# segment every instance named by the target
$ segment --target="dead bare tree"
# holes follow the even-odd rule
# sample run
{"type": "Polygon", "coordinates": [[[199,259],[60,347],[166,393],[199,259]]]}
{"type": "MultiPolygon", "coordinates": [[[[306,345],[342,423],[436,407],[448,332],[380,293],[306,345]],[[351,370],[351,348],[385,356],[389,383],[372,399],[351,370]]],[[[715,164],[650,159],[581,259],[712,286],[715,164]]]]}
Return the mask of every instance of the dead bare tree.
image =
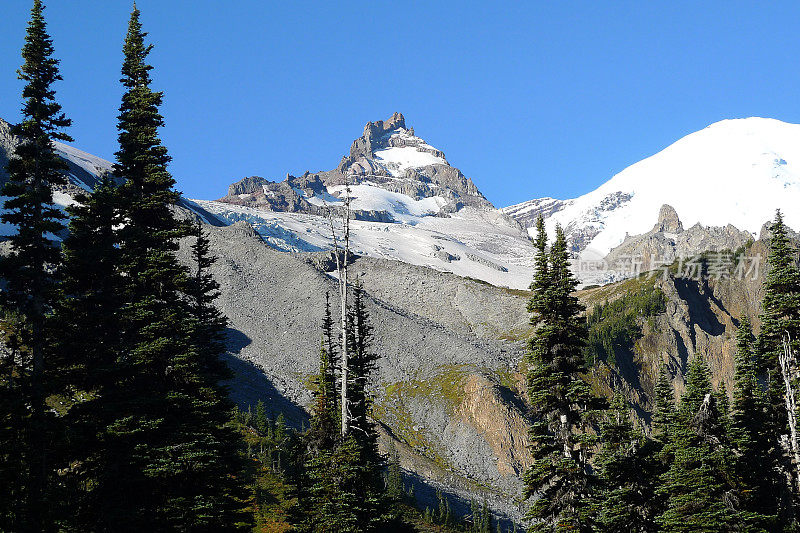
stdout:
{"type": "Polygon", "coordinates": [[[791,347],[791,337],[787,331],[782,339],[783,347],[783,351],[779,356],[779,361],[785,388],[784,396],[790,433],[788,439],[782,439],[784,446],[791,457],[795,470],[795,482],[800,490],[800,446],[798,445],[797,422],[797,413],[796,392],[795,388],[797,373],[797,361],[794,353],[791,347]]]}
{"type": "Polygon", "coordinates": [[[345,183],[343,206],[340,215],[342,223],[341,242],[337,235],[334,210],[329,207],[326,201],[325,205],[334,247],[334,253],[338,276],[338,283],[341,308],[340,326],[341,330],[341,352],[340,365],[341,391],[340,395],[341,411],[341,433],[344,437],[349,430],[348,377],[349,370],[348,363],[347,324],[348,273],[350,238],[351,198],[350,180],[347,176],[345,183]]]}

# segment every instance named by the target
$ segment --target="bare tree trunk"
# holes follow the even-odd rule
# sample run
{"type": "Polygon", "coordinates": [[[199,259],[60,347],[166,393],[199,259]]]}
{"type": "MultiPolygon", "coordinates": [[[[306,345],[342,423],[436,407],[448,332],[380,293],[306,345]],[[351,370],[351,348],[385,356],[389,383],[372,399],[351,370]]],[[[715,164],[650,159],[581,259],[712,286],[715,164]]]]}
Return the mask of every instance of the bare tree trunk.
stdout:
{"type": "Polygon", "coordinates": [[[343,216],[343,221],[345,225],[344,232],[344,243],[343,264],[340,271],[341,309],[341,333],[342,337],[341,366],[341,435],[345,437],[349,429],[349,407],[348,402],[349,356],[347,342],[347,307],[348,285],[349,235],[350,209],[350,190],[348,185],[346,189],[346,198],[345,213],[343,216]]]}
{"type": "Polygon", "coordinates": [[[337,267],[341,308],[340,328],[341,332],[341,391],[340,395],[341,411],[341,435],[345,437],[349,430],[348,378],[349,379],[347,332],[348,269],[349,255],[350,224],[351,214],[350,205],[351,201],[349,179],[345,182],[345,192],[344,209],[342,215],[343,234],[342,239],[342,257],[340,258],[340,247],[331,210],[328,210],[328,215],[334,247],[334,253],[337,267]]]}
{"type": "Polygon", "coordinates": [[[791,338],[787,332],[783,339],[783,352],[778,356],[785,388],[785,396],[784,396],[790,433],[788,446],[795,469],[795,481],[798,485],[798,490],[800,490],[800,446],[798,445],[796,392],[793,385],[797,364],[795,356],[790,346],[791,338]]]}

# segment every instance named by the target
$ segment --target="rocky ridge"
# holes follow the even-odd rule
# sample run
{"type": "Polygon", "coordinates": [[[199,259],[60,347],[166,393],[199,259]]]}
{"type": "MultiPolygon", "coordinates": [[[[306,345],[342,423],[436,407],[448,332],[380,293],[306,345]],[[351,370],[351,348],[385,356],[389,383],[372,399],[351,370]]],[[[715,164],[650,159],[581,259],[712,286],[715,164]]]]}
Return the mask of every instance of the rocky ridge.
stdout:
{"type": "MultiPolygon", "coordinates": [[[[277,182],[256,176],[247,177],[231,185],[226,196],[218,201],[232,204],[281,211],[323,215],[329,206],[335,205],[342,195],[342,188],[347,182],[351,185],[365,184],[410,197],[415,200],[438,197],[442,199],[442,205],[429,214],[443,215],[454,212],[466,206],[485,208],[493,208],[469,178],[447,162],[443,152],[429,145],[415,134],[413,128],[407,127],[403,114],[395,113],[387,120],[366,123],[362,136],[352,143],[349,154],[343,157],[335,169],[321,172],[306,172],[300,176],[287,175],[283,181],[277,182]]],[[[390,222],[394,221],[390,212],[356,210],[357,219],[390,222]]]]}
{"type": "Polygon", "coordinates": [[[724,227],[704,226],[698,223],[685,230],[676,210],[671,206],[666,204],[661,207],[656,225],[649,232],[635,236],[628,236],[622,244],[611,251],[605,258],[608,268],[621,271],[635,262],[641,272],[666,266],[680,258],[689,259],[703,252],[732,252],[754,240],[750,233],[739,230],[730,224],[724,227]]]}

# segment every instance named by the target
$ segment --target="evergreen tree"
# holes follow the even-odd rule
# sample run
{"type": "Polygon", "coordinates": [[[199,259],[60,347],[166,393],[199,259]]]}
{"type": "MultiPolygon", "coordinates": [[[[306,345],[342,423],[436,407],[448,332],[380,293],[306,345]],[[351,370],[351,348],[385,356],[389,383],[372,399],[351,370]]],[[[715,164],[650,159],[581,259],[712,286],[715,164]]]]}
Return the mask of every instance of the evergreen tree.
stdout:
{"type": "Polygon", "coordinates": [[[759,371],[777,369],[778,355],[782,349],[782,338],[786,332],[791,336],[793,349],[797,351],[800,346],[800,270],[797,265],[796,250],[788,236],[781,212],[777,210],[775,221],[770,228],[772,233],[769,245],[768,266],[764,282],[764,295],[762,303],[761,326],[758,342],[759,371]]]}
{"type": "Polygon", "coordinates": [[[11,129],[18,142],[8,164],[9,181],[2,187],[2,194],[8,197],[4,204],[5,211],[0,218],[5,223],[14,225],[17,231],[9,239],[11,253],[0,260],[0,272],[8,284],[3,294],[8,307],[19,312],[26,325],[18,331],[30,334],[23,342],[30,347],[30,370],[18,375],[17,386],[22,386],[22,379],[29,379],[29,387],[18,389],[17,393],[27,394],[30,413],[24,420],[25,430],[20,437],[24,439],[28,451],[25,495],[16,503],[25,505],[27,526],[34,531],[45,529],[49,510],[46,500],[48,473],[48,433],[45,400],[47,395],[45,373],[49,352],[46,340],[46,320],[54,299],[55,281],[52,270],[59,260],[59,249],[52,236],[63,230],[62,213],[53,203],[52,186],[65,183],[66,164],[55,153],[53,140],[72,140],[62,131],[71,124],[55,99],[53,84],[61,79],[52,41],[48,34],[41,0],[34,0],[22,50],[23,64],[18,71],[18,77],[25,82],[23,93],[22,122],[11,129]]]}
{"type": "MultiPolygon", "coordinates": [[[[764,421],[767,415],[767,401],[756,376],[756,365],[753,352],[755,339],[749,321],[745,318],[741,321],[737,334],[737,345],[730,433],[732,441],[738,452],[737,471],[741,477],[742,489],[742,508],[756,515],[775,515],[778,510],[775,494],[779,494],[778,483],[774,475],[774,468],[776,448],[773,436],[766,434],[764,421]]],[[[753,516],[753,521],[758,520],[767,530],[775,527],[775,516],[753,516]]]]}
{"type": "Polygon", "coordinates": [[[306,436],[306,457],[299,483],[302,503],[306,516],[302,528],[307,531],[326,531],[371,532],[398,527],[398,518],[392,508],[392,501],[387,495],[383,472],[384,461],[378,452],[376,430],[370,418],[371,404],[369,381],[378,357],[371,351],[372,329],[364,303],[363,289],[357,284],[354,288],[353,302],[347,314],[347,338],[349,355],[349,385],[350,425],[344,438],[333,433],[339,429],[335,423],[336,401],[334,394],[328,399],[326,389],[335,392],[329,350],[333,351],[331,330],[332,324],[327,303],[323,323],[323,334],[319,377],[310,431],[306,436]]]}
{"type": "Polygon", "coordinates": [[[186,235],[186,227],[175,219],[171,209],[178,197],[173,180],[166,168],[170,159],[157,131],[164,123],[159,111],[163,94],[150,89],[150,69],[146,59],[153,46],[146,44],[139,11],[134,5],[125,42],[121,82],[125,88],[118,121],[120,147],[114,172],[125,181],[120,188],[121,227],[118,232],[121,273],[125,281],[120,333],[125,350],[119,359],[120,377],[104,398],[115,415],[103,431],[108,462],[97,482],[97,529],[113,529],[123,522],[130,529],[233,530],[248,526],[238,513],[240,481],[231,428],[227,424],[228,403],[218,379],[225,376],[224,366],[219,362],[221,330],[225,323],[211,305],[217,290],[207,274],[210,259],[202,239],[194,248],[195,257],[201,259],[193,282],[176,259],[177,238],[186,235]]]}
{"type": "Polygon", "coordinates": [[[626,403],[621,395],[617,394],[601,426],[602,446],[596,461],[602,486],[597,524],[600,531],[625,533],[632,532],[648,532],[657,530],[654,522],[655,514],[655,480],[657,473],[657,466],[655,461],[656,443],[647,439],[633,427],[626,403]]]}
{"type": "Polygon", "coordinates": [[[731,449],[710,383],[709,371],[702,356],[697,355],[689,365],[686,390],[681,400],[676,421],[671,432],[669,445],[673,460],[668,469],[661,477],[661,483],[657,491],[666,501],[666,509],[656,518],[662,532],[718,532],[730,531],[742,523],[742,515],[735,505],[728,505],[738,492],[732,481],[735,477],[731,449]]]}
{"type": "Polygon", "coordinates": [[[530,288],[536,297],[530,299],[527,306],[527,310],[531,315],[530,320],[531,324],[535,325],[545,321],[551,310],[550,299],[551,281],[549,271],[549,260],[547,243],[548,238],[543,218],[540,214],[536,221],[536,237],[533,242],[536,251],[534,276],[530,288]]]}
{"type": "Polygon", "coordinates": [[[372,397],[369,388],[369,384],[377,363],[378,357],[372,350],[373,329],[365,305],[363,288],[357,282],[353,289],[353,298],[348,320],[349,330],[347,337],[350,347],[349,374],[350,382],[349,391],[350,425],[343,446],[350,446],[350,440],[356,453],[350,457],[352,471],[357,475],[353,489],[357,495],[353,509],[366,531],[374,531],[386,526],[396,520],[386,495],[382,473],[384,466],[384,462],[378,451],[376,430],[371,418],[372,397]]]}
{"type": "Polygon", "coordinates": [[[338,409],[338,400],[335,371],[336,357],[333,342],[334,337],[332,332],[333,322],[331,314],[329,294],[326,292],[325,308],[322,326],[323,331],[320,349],[320,367],[319,374],[316,379],[315,400],[310,430],[306,440],[310,449],[331,449],[338,440],[340,435],[338,409]]]}
{"type": "MultiPolygon", "coordinates": [[[[320,351],[320,364],[314,394],[315,399],[312,410],[310,428],[303,438],[303,456],[302,473],[297,484],[304,516],[302,526],[304,531],[318,531],[329,521],[331,516],[339,512],[337,505],[341,498],[341,487],[331,481],[335,474],[337,466],[334,462],[335,450],[340,441],[338,400],[333,363],[333,321],[331,316],[329,294],[326,293],[324,315],[322,325],[323,330],[320,351]]],[[[345,518],[336,518],[337,523],[345,518]]]]}
{"type": "Polygon", "coordinates": [[[555,241],[550,252],[546,252],[547,239],[543,224],[539,223],[536,241],[538,270],[532,284],[533,296],[528,306],[535,329],[527,355],[529,396],[534,420],[530,431],[531,445],[534,462],[525,475],[526,497],[537,496],[530,512],[530,518],[538,520],[534,525],[536,531],[587,531],[591,529],[596,481],[590,466],[590,454],[597,442],[596,434],[589,431],[599,405],[581,375],[586,369],[584,354],[585,323],[580,317],[582,307],[573,293],[577,284],[570,270],[566,239],[561,228],[557,228],[555,241]]]}
{"type": "Polygon", "coordinates": [[[119,338],[122,278],[117,269],[119,253],[113,228],[118,219],[117,190],[112,178],[106,175],[91,195],[81,194],[76,197],[76,203],[70,207],[70,232],[62,247],[61,285],[52,323],[57,335],[53,335],[54,365],[60,372],[50,379],[73,404],[60,421],[65,436],[57,467],[61,472],[60,514],[64,523],[77,530],[91,530],[97,494],[94,490],[94,482],[106,467],[103,431],[114,415],[105,400],[108,390],[119,378],[118,359],[121,353],[119,338]],[[81,465],[75,469],[69,465],[81,465]]]}
{"type": "MultiPolygon", "coordinates": [[[[220,357],[225,351],[225,330],[227,326],[227,319],[214,304],[220,293],[219,286],[210,270],[217,259],[210,254],[210,242],[199,220],[194,224],[193,231],[194,243],[191,247],[192,253],[193,271],[186,291],[189,301],[189,310],[193,323],[193,337],[196,354],[203,377],[209,383],[217,383],[232,378],[230,370],[220,357]]],[[[218,396],[225,397],[220,389],[218,396]]]]}
{"type": "Polygon", "coordinates": [[[652,432],[655,438],[663,444],[669,441],[669,432],[675,420],[676,412],[674,391],[671,382],[669,372],[666,366],[662,364],[659,372],[659,376],[655,388],[654,409],[652,423],[652,432]]]}
{"type": "MultiPolygon", "coordinates": [[[[767,383],[766,399],[767,409],[762,430],[764,434],[772,436],[773,442],[789,432],[787,415],[784,400],[785,389],[778,363],[778,356],[783,351],[782,339],[787,333],[791,340],[790,346],[796,353],[800,347],[800,281],[800,270],[797,265],[796,250],[789,237],[781,212],[777,210],[775,220],[770,229],[772,233],[769,245],[768,266],[763,283],[764,293],[760,318],[761,329],[754,345],[756,371],[767,383]]],[[[796,520],[798,503],[794,488],[797,482],[790,458],[776,445],[767,457],[773,471],[781,472],[787,482],[778,484],[772,498],[777,503],[779,520],[785,524],[796,520]]]]}
{"type": "MultiPolygon", "coordinates": [[[[386,481],[386,491],[387,497],[391,502],[396,503],[402,502],[406,495],[404,487],[402,472],[397,451],[393,443],[392,443],[389,450],[386,473],[385,477],[386,481]]],[[[449,504],[447,504],[446,515],[447,522],[449,520],[449,504]]]]}
{"type": "Polygon", "coordinates": [[[184,455],[190,457],[192,462],[191,472],[184,472],[182,484],[192,483],[190,495],[195,501],[192,506],[198,528],[220,530],[245,529],[251,520],[244,512],[248,488],[244,474],[245,466],[239,453],[240,439],[235,427],[228,415],[234,407],[229,400],[227,387],[222,386],[222,381],[232,378],[231,372],[221,357],[225,352],[224,337],[227,319],[213,304],[220,294],[219,287],[210,270],[217,259],[210,254],[210,242],[199,220],[194,227],[195,243],[191,246],[194,271],[186,292],[188,299],[192,328],[192,350],[185,363],[187,367],[186,376],[194,380],[183,392],[191,403],[190,415],[182,420],[185,432],[182,445],[192,450],[184,455]]]}

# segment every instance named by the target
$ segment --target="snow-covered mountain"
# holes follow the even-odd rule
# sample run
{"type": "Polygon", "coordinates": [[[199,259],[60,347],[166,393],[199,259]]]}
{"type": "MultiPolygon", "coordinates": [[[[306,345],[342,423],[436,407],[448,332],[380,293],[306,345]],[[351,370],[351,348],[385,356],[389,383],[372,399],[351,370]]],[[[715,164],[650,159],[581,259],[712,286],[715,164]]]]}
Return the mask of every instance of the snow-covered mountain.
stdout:
{"type": "Polygon", "coordinates": [[[627,168],[592,192],[571,200],[537,199],[505,208],[504,212],[530,228],[539,212],[543,213],[550,231],[559,223],[566,231],[576,253],[587,249],[601,258],[623,242],[627,235],[644,234],[652,228],[661,207],[666,203],[674,208],[684,225],[725,226],[729,224],[756,236],[764,223],[773,218],[777,207],[783,211],[787,223],[794,228],[800,228],[800,136],[800,125],[754,117],[745,119],[723,120],[684,137],[660,152],[627,168]]]}
{"type": "Polygon", "coordinates": [[[356,254],[398,260],[514,288],[524,288],[529,285],[533,270],[533,249],[523,227],[491,205],[473,183],[447,161],[443,152],[427,143],[408,127],[402,114],[396,112],[388,120],[367,123],[362,135],[352,143],[350,151],[333,170],[288,177],[277,183],[257,176],[245,178],[231,185],[226,196],[216,201],[193,200],[194,204],[227,223],[243,220],[249,222],[270,245],[281,250],[299,252],[330,250],[333,244],[328,213],[341,206],[347,183],[350,188],[355,219],[351,231],[351,243],[356,254]]]}
{"type": "Polygon", "coordinates": [[[352,143],[349,154],[343,157],[337,167],[330,171],[306,172],[300,177],[289,175],[279,183],[257,176],[247,177],[231,185],[226,196],[218,200],[226,203],[255,207],[265,207],[271,210],[323,214],[329,205],[336,202],[346,183],[352,185],[357,198],[355,208],[360,219],[403,222],[406,215],[419,216],[452,213],[465,206],[493,208],[472,181],[448,163],[443,152],[415,135],[413,128],[406,127],[404,115],[395,112],[388,120],[367,123],[361,136],[352,143]],[[394,194],[388,195],[383,190],[394,194]]]}
{"type": "MultiPolygon", "coordinates": [[[[73,197],[80,191],[91,191],[97,184],[101,177],[112,172],[112,164],[103,159],[61,142],[54,142],[56,153],[68,164],[68,183],[55,189],[53,193],[53,199],[56,205],[63,209],[74,202],[73,197]]],[[[7,177],[6,166],[17,144],[17,140],[11,133],[11,127],[9,123],[0,118],[0,184],[5,183],[7,177]]],[[[10,235],[17,230],[9,224],[0,223],[0,238],[10,235]]],[[[5,200],[5,197],[0,197],[0,207],[5,200]]]]}
{"type": "MultiPolygon", "coordinates": [[[[350,184],[355,218],[352,234],[353,251],[361,255],[392,259],[514,288],[526,288],[533,273],[533,250],[524,227],[530,227],[538,214],[544,214],[550,231],[559,223],[565,228],[574,252],[595,260],[614,256],[608,252],[627,255],[653,252],[669,256],[734,246],[744,239],[741,229],[754,237],[779,207],[791,228],[800,229],[800,153],[800,126],[763,118],[724,120],[683,138],[658,153],[625,169],[594,191],[569,201],[543,197],[497,211],[464,174],[449,163],[443,152],[416,135],[398,112],[386,121],[369,122],[335,169],[272,181],[253,175],[231,185],[223,199],[185,201],[201,215],[224,225],[245,219],[273,248],[291,252],[323,251],[333,248],[328,213],[341,206],[346,182],[350,184]],[[689,229],[681,238],[653,229],[665,204],[675,209],[674,217],[689,229]]],[[[111,163],[59,142],[56,148],[69,165],[71,185],[55,192],[56,202],[66,207],[80,189],[91,190],[101,175],[111,172],[111,163]]],[[[15,143],[6,123],[0,119],[0,167],[4,165],[15,143]]],[[[606,282],[619,277],[578,272],[584,283],[606,282]]],[[[11,230],[0,226],[0,237],[11,230]]],[[[0,168],[0,182],[6,178],[0,168]]]]}

